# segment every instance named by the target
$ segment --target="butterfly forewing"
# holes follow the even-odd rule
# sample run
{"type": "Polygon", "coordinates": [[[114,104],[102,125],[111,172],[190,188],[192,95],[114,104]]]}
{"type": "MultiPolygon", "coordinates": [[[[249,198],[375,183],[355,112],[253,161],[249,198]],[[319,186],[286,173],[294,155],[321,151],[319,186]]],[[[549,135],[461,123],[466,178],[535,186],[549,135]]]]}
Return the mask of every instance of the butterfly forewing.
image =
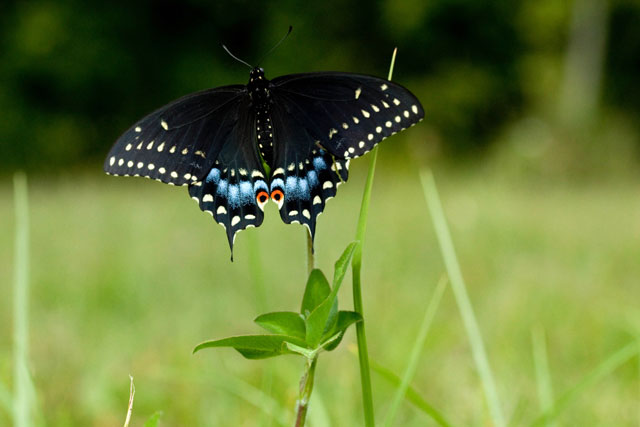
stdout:
{"type": "Polygon", "coordinates": [[[288,75],[276,78],[272,81],[274,98],[284,105],[292,119],[307,130],[312,138],[316,140],[335,157],[348,159],[357,157],[369,151],[383,139],[417,123],[424,117],[424,111],[420,103],[414,95],[402,86],[384,79],[365,75],[345,73],[328,73],[327,72],[288,75]]]}
{"type": "Polygon", "coordinates": [[[228,113],[245,98],[241,95],[247,91],[244,86],[236,85],[207,90],[189,95],[173,102],[153,112],[136,123],[117,140],[105,160],[104,170],[111,175],[142,176],[175,185],[185,185],[200,179],[207,174],[226,140],[226,136],[235,128],[236,120],[228,113]]]}

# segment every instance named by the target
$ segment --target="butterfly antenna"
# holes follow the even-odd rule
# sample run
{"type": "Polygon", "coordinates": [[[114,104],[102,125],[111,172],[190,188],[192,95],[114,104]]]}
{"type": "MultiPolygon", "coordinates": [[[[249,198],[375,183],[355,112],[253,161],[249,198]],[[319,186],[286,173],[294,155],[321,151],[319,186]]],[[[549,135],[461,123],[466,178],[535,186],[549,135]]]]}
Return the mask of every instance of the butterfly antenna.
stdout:
{"type": "Polygon", "coordinates": [[[254,67],[232,54],[228,48],[223,44],[221,43],[222,48],[233,58],[239,62],[247,66],[251,69],[255,68],[254,67]]]}
{"type": "Polygon", "coordinates": [[[292,27],[290,24],[288,31],[282,39],[274,46],[264,55],[263,56],[258,63],[258,65],[270,54],[285,41],[292,31],[292,27]]]}

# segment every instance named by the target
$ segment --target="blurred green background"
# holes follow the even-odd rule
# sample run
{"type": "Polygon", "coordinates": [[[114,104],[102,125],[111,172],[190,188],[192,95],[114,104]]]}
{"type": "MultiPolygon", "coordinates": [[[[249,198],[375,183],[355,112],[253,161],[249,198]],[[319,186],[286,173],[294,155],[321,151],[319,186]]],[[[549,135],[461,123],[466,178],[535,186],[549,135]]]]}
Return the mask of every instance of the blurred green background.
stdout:
{"type": "MultiPolygon", "coordinates": [[[[243,387],[265,388],[286,410],[293,408],[302,364],[294,358],[261,362],[245,361],[231,351],[210,351],[191,356],[192,346],[205,339],[258,331],[250,321],[262,312],[297,308],[306,276],[304,228],[283,225],[274,206],[269,206],[264,225],[238,235],[234,264],[230,264],[224,232],[187,197],[186,191],[143,180],[105,177],[101,169],[103,158],[119,134],[146,113],[190,91],[248,81],[248,70],[224,53],[219,42],[253,64],[293,25],[290,38],[262,62],[268,78],[295,72],[338,70],[386,76],[392,47],[400,47],[393,79],[410,88],[422,101],[427,115],[422,123],[382,144],[364,253],[364,294],[371,358],[401,374],[429,297],[444,269],[418,179],[420,167],[433,167],[495,374],[504,410],[512,425],[529,424],[540,412],[532,359],[531,330],[546,331],[550,371],[556,396],[571,387],[613,352],[640,335],[640,83],[640,6],[635,0],[532,0],[483,2],[478,0],[213,2],[31,1],[3,1],[0,14],[0,325],[0,385],[12,389],[12,291],[14,217],[11,175],[22,169],[29,175],[31,218],[31,371],[38,396],[37,416],[46,426],[112,425],[124,422],[130,372],[137,383],[134,426],[161,409],[165,425],[271,425],[243,387]]],[[[487,425],[489,417],[461,321],[451,294],[447,292],[433,325],[413,386],[456,425],[487,425]]],[[[310,416],[313,425],[362,425],[357,359],[346,349],[355,341],[351,331],[337,352],[321,356],[310,416]]],[[[562,414],[562,425],[637,425],[640,421],[640,365],[635,358],[583,394],[562,414]]],[[[316,247],[318,265],[327,271],[354,234],[367,160],[353,161],[351,177],[319,220],[316,247]]],[[[383,416],[394,389],[374,374],[374,396],[378,414],[383,416]]],[[[429,425],[430,419],[406,404],[397,425],[429,425]]],[[[0,425],[10,424],[10,414],[0,407],[0,425]]],[[[343,306],[351,304],[348,285],[341,292],[343,306]]]]}

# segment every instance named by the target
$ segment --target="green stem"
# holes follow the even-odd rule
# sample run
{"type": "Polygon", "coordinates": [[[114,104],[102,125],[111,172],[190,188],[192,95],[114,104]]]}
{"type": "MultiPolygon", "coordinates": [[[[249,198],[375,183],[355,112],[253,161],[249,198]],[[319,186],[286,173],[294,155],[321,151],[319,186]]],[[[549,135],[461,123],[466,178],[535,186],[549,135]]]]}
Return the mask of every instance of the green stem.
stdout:
{"type": "MultiPolygon", "coordinates": [[[[371,151],[370,160],[370,165],[364,190],[358,222],[355,240],[359,242],[354,252],[352,260],[353,291],[354,311],[360,314],[365,320],[362,299],[361,280],[362,250],[370,201],[378,150],[377,146],[371,151]]],[[[373,427],[375,423],[369,361],[365,329],[365,321],[356,322],[356,335],[357,339],[363,401],[364,418],[366,427],[373,427]]],[[[391,80],[397,51],[397,47],[393,52],[388,76],[388,80],[391,80]]]]}
{"type": "Polygon", "coordinates": [[[305,230],[307,237],[307,257],[308,275],[310,275],[312,270],[315,268],[315,261],[313,249],[313,243],[311,235],[307,230],[305,230]]]}
{"type": "Polygon", "coordinates": [[[305,424],[306,416],[311,395],[313,388],[315,371],[317,360],[317,355],[311,360],[307,359],[306,368],[300,382],[300,395],[297,404],[297,411],[295,427],[303,427],[305,424]]]}
{"type": "Polygon", "coordinates": [[[32,403],[29,393],[30,381],[27,365],[28,351],[28,306],[29,284],[28,270],[29,236],[29,226],[27,184],[26,176],[22,173],[17,173],[14,177],[16,228],[15,243],[14,303],[14,397],[13,401],[14,405],[13,421],[15,426],[19,427],[32,425],[30,416],[32,403]]]}

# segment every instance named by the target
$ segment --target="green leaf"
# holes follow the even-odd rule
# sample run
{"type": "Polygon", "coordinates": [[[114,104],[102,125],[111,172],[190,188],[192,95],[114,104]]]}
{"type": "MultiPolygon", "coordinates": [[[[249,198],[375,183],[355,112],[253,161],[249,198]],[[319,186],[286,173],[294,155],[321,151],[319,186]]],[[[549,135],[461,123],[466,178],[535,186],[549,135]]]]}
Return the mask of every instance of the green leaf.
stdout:
{"type": "Polygon", "coordinates": [[[351,242],[347,247],[341,256],[336,262],[335,265],[334,273],[333,288],[339,288],[348,268],[350,262],[356,248],[359,242],[351,242]]]}
{"type": "Polygon", "coordinates": [[[325,333],[332,330],[337,320],[337,294],[345,274],[354,251],[358,243],[353,241],[345,250],[335,265],[334,282],[331,292],[316,309],[313,310],[306,320],[306,340],[309,347],[313,348],[317,347],[325,333]]]}
{"type": "Polygon", "coordinates": [[[268,331],[276,334],[292,336],[304,340],[305,338],[305,324],[300,314],[293,312],[272,312],[258,316],[254,321],[263,328],[268,331]]]}
{"type": "Polygon", "coordinates": [[[163,412],[162,411],[158,411],[153,414],[152,414],[150,418],[145,422],[143,427],[157,427],[159,424],[160,419],[163,414],[163,412]]]}
{"type": "Polygon", "coordinates": [[[217,340],[206,341],[196,346],[193,353],[206,348],[232,347],[243,355],[246,359],[260,359],[272,357],[284,354],[292,354],[284,343],[289,342],[302,347],[306,345],[305,341],[295,337],[284,335],[246,335],[225,338],[217,340]]]}
{"type": "Polygon", "coordinates": [[[318,269],[314,269],[309,276],[306,286],[301,308],[301,313],[307,315],[317,308],[320,303],[331,293],[331,288],[327,280],[322,271],[318,269]]]}
{"type": "Polygon", "coordinates": [[[328,333],[323,337],[323,342],[329,339],[333,336],[339,333],[340,335],[335,339],[323,347],[327,351],[331,351],[335,349],[340,343],[345,333],[349,326],[362,320],[361,314],[351,311],[339,311],[338,314],[336,323],[332,331],[328,333]]]}

